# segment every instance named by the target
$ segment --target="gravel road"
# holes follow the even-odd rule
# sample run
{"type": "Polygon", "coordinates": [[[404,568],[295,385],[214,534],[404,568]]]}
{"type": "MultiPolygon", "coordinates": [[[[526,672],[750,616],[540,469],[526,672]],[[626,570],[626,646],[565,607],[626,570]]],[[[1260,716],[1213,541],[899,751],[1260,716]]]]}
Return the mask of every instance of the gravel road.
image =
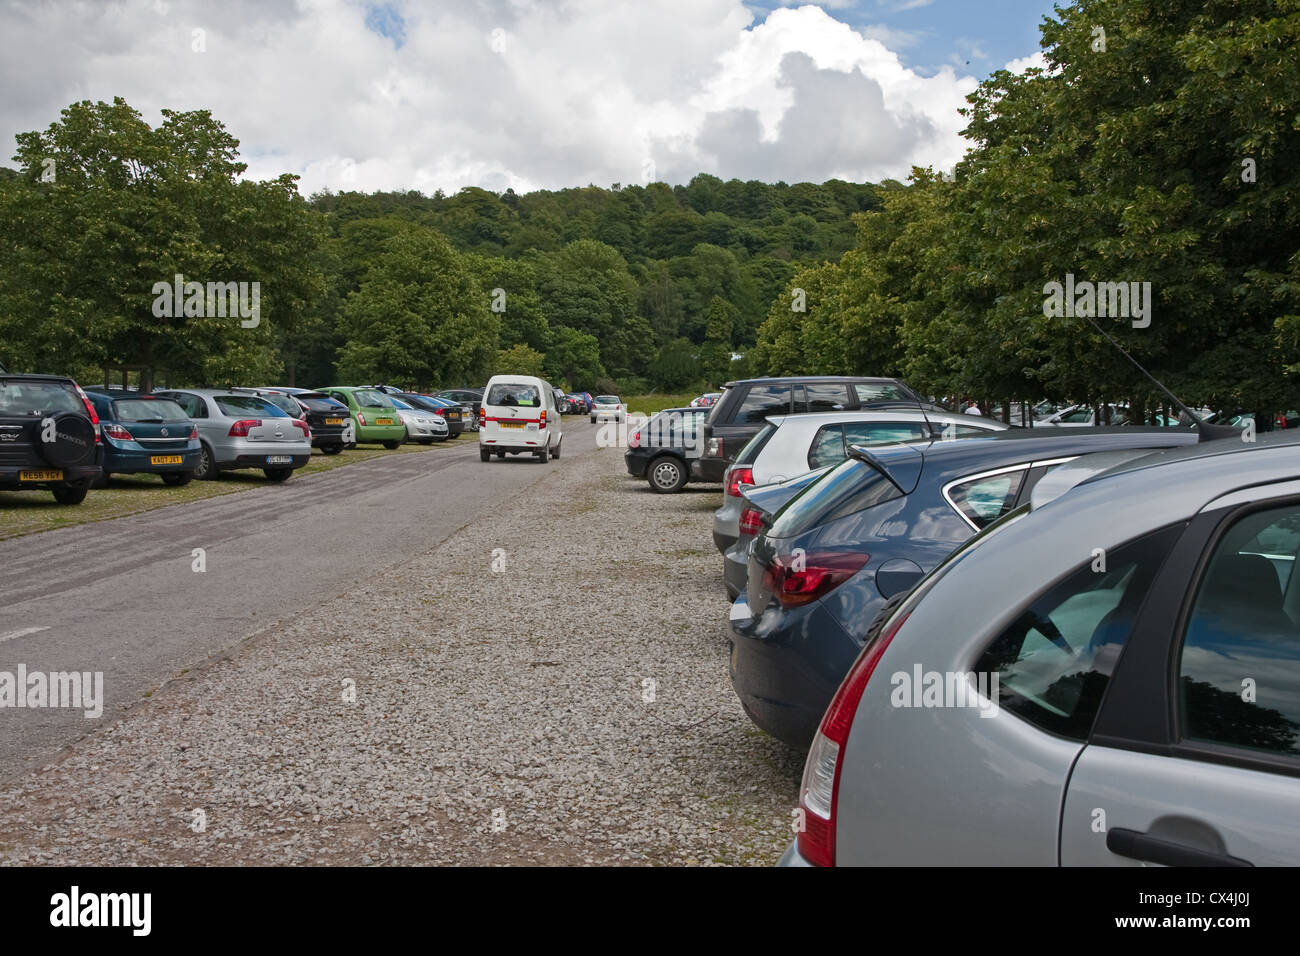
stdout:
{"type": "MultiPolygon", "coordinates": [[[[715,485],[662,497],[624,474],[621,451],[602,448],[551,462],[548,479],[512,495],[440,544],[288,622],[268,627],[202,666],[188,671],[70,747],[48,765],[0,788],[0,862],[8,864],[756,864],[773,864],[789,841],[802,757],[755,729],[743,713],[727,680],[726,603],[708,521],[719,496],[715,485]]],[[[481,468],[537,468],[532,462],[509,460],[481,468]]]]}

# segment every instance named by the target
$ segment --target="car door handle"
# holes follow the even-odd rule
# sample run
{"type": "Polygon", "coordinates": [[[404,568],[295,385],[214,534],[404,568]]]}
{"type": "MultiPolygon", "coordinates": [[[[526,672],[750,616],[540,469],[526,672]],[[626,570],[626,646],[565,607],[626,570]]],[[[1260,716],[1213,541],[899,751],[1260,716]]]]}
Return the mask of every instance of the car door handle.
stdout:
{"type": "Polygon", "coordinates": [[[1174,867],[1190,866],[1207,867],[1253,867],[1252,862],[1225,854],[1214,853],[1126,828],[1113,828],[1108,831],[1106,845],[1110,851],[1124,857],[1174,867]]]}

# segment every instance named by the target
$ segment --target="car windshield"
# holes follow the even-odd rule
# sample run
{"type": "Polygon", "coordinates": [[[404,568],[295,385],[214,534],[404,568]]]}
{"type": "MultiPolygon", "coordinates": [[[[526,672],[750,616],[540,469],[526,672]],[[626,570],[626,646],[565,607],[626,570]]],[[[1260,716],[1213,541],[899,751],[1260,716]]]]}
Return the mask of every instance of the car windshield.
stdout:
{"type": "Polygon", "coordinates": [[[278,407],[258,396],[219,396],[214,399],[220,411],[227,416],[240,417],[252,413],[262,417],[291,417],[278,407]]]}
{"type": "Polygon", "coordinates": [[[374,408],[394,408],[393,404],[387,395],[378,391],[370,389],[362,389],[354,393],[359,407],[374,408]]]}
{"type": "Polygon", "coordinates": [[[86,412],[85,406],[71,385],[55,382],[9,381],[0,383],[0,415],[17,416],[40,415],[63,412],[86,412]]]}
{"type": "Polygon", "coordinates": [[[187,417],[183,410],[173,401],[161,399],[132,399],[113,402],[113,409],[117,420],[123,422],[154,423],[186,421],[187,417]]]}
{"type": "Polygon", "coordinates": [[[498,383],[493,385],[487,396],[486,404],[497,406],[518,406],[535,407],[541,404],[539,390],[534,386],[527,383],[498,383]]]}

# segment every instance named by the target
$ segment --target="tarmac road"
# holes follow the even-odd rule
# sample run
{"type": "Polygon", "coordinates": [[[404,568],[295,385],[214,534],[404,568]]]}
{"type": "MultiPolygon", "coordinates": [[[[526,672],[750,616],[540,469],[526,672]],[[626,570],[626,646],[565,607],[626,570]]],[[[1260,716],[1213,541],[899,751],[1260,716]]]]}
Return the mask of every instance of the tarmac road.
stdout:
{"type": "MultiPolygon", "coordinates": [[[[482,514],[546,479],[554,467],[523,456],[480,462],[476,435],[468,434],[449,449],[384,457],[247,491],[121,518],[0,541],[0,673],[69,671],[102,672],[103,716],[88,719],[82,709],[0,707],[0,782],[45,763],[63,747],[120,716],[126,708],[173,677],[264,628],[424,554],[482,514]],[[194,570],[197,548],[203,549],[206,571],[194,570]]],[[[563,458],[595,450],[598,428],[579,415],[564,419],[563,458]]]]}

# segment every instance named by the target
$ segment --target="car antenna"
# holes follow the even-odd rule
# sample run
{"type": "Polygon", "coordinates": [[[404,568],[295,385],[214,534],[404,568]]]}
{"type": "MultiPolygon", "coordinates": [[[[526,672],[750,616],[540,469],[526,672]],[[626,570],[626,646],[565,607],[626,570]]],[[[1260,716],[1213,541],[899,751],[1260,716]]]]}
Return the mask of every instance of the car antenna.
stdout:
{"type": "Polygon", "coordinates": [[[1131,363],[1137,368],[1139,372],[1165,395],[1184,413],[1193,421],[1201,442],[1230,437],[1239,438],[1241,434],[1240,430],[1232,426],[1211,424],[1204,421],[1187,407],[1183,402],[1152,375],[1089,316],[1081,316],[1131,363]]]}

